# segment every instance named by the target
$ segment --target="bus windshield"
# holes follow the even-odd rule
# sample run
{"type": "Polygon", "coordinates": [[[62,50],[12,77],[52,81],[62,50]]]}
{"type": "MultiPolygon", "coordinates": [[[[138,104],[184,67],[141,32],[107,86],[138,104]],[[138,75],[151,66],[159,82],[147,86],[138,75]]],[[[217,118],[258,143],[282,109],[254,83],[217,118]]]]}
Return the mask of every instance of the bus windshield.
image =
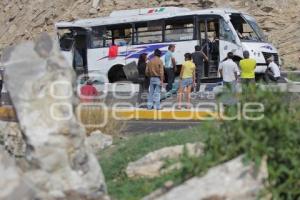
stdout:
{"type": "Polygon", "coordinates": [[[246,15],[236,14],[232,14],[231,17],[231,22],[237,33],[239,37],[242,41],[264,42],[266,42],[266,40],[262,30],[261,29],[258,25],[256,21],[253,17],[246,15]]]}

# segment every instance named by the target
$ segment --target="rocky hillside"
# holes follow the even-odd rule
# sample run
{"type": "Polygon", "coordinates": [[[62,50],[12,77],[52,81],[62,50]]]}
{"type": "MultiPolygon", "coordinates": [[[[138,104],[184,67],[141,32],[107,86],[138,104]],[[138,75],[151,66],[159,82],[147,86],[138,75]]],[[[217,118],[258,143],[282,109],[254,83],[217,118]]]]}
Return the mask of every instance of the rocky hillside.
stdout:
{"type": "Polygon", "coordinates": [[[279,48],[281,56],[284,58],[285,68],[296,68],[300,69],[298,58],[300,54],[300,0],[206,0],[116,0],[26,0],[0,0],[0,49],[24,39],[26,40],[30,39],[40,32],[44,31],[53,32],[54,23],[60,20],[67,20],[108,15],[113,9],[124,9],[159,6],[184,6],[193,9],[212,7],[230,7],[246,11],[255,16],[273,43],[279,48]]]}

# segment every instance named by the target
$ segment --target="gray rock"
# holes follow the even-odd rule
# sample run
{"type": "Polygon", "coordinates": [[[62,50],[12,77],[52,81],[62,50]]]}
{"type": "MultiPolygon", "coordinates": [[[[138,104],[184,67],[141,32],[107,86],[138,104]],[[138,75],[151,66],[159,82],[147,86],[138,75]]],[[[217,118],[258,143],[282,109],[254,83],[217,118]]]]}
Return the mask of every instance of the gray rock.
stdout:
{"type": "Polygon", "coordinates": [[[99,5],[100,1],[101,0],[93,0],[92,3],[92,8],[93,8],[97,9],[99,5]]]}
{"type": "Polygon", "coordinates": [[[57,45],[57,41],[52,40],[48,35],[44,34],[34,42],[27,42],[3,52],[4,63],[2,64],[6,67],[5,76],[5,83],[11,97],[16,110],[22,132],[25,136],[26,145],[30,146],[31,151],[26,152],[26,160],[35,168],[26,172],[25,176],[35,184],[38,188],[41,196],[45,196],[48,198],[63,198],[68,191],[81,191],[82,194],[96,196],[99,198],[106,193],[106,186],[103,174],[98,162],[92,151],[85,144],[85,130],[77,121],[73,111],[75,99],[73,92],[73,85],[75,82],[75,74],[73,70],[67,63],[61,54],[57,45]]]}
{"type": "Polygon", "coordinates": [[[23,176],[21,171],[16,167],[14,160],[2,149],[0,149],[0,187],[1,188],[0,197],[1,200],[15,200],[19,199],[26,200],[30,200],[35,199],[36,196],[35,189],[30,181],[23,176]]]}
{"type": "Polygon", "coordinates": [[[89,10],[89,14],[94,15],[92,14],[97,14],[98,11],[96,10],[98,9],[92,8],[89,10]]]}
{"type": "Polygon", "coordinates": [[[209,170],[205,176],[201,177],[196,177],[189,180],[183,184],[170,190],[169,192],[160,196],[152,197],[155,195],[150,195],[144,198],[144,200],[190,200],[204,200],[208,199],[233,200],[257,200],[260,192],[265,186],[268,176],[266,160],[263,161],[261,166],[257,175],[255,175],[255,169],[254,164],[246,165],[243,162],[243,158],[242,156],[233,160],[221,165],[215,167],[209,170]]]}
{"type": "Polygon", "coordinates": [[[94,152],[94,153],[98,153],[105,149],[113,144],[113,137],[109,135],[104,134],[100,131],[94,131],[96,132],[92,132],[89,137],[88,137],[86,141],[88,145],[89,146],[91,147],[94,152]]]}
{"type": "Polygon", "coordinates": [[[16,157],[23,157],[25,156],[26,148],[26,144],[24,140],[19,126],[18,123],[11,122],[9,123],[8,123],[3,131],[4,135],[4,146],[7,151],[12,155],[16,157]]]}
{"type": "Polygon", "coordinates": [[[0,121],[0,145],[4,145],[4,134],[5,136],[4,131],[6,127],[8,122],[4,121],[0,121]]]}
{"type": "Polygon", "coordinates": [[[185,147],[189,156],[201,156],[203,152],[204,145],[199,143],[191,144],[189,143],[185,145],[179,145],[170,147],[166,147],[147,154],[147,155],[140,159],[134,162],[129,163],[126,169],[126,173],[129,178],[133,178],[146,177],[151,178],[156,177],[182,167],[180,163],[176,163],[164,169],[162,168],[166,165],[166,160],[169,159],[175,160],[179,158],[184,152],[185,147]]]}

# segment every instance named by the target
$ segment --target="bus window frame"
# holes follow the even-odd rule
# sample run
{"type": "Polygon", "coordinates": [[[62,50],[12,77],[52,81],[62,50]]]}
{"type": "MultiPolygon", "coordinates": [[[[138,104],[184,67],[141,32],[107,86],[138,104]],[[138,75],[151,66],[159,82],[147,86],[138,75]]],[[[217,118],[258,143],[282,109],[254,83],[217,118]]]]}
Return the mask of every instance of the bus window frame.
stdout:
{"type": "Polygon", "coordinates": [[[200,26],[200,21],[203,20],[205,24],[205,38],[202,39],[208,39],[208,31],[209,33],[208,24],[208,20],[213,18],[218,19],[219,27],[219,41],[220,39],[220,28],[221,28],[220,24],[222,19],[226,20],[220,15],[214,14],[210,14],[208,15],[196,15],[196,32],[196,36],[197,34],[196,41],[197,39],[199,43],[202,47],[202,40],[200,26]]]}
{"type": "Polygon", "coordinates": [[[196,20],[195,20],[197,15],[185,15],[187,16],[183,16],[168,18],[164,19],[164,24],[163,28],[164,32],[163,42],[179,42],[190,41],[197,40],[195,32],[196,30],[196,20]],[[166,31],[169,30],[188,30],[186,29],[191,29],[193,30],[192,35],[192,39],[176,40],[170,41],[166,41],[166,31]],[[193,26],[194,27],[184,28],[177,28],[167,29],[166,27],[168,24],[168,22],[179,20],[188,20],[186,19],[191,20],[192,23],[186,23],[188,24],[192,24],[193,26]]]}
{"type": "MultiPolygon", "coordinates": [[[[108,31],[109,30],[122,29],[119,27],[125,26],[130,24],[131,26],[131,44],[127,44],[130,45],[137,45],[152,44],[151,42],[149,43],[139,43],[139,33],[138,29],[140,24],[146,24],[155,22],[160,21],[161,25],[162,39],[160,42],[155,42],[156,44],[163,43],[169,43],[170,41],[166,41],[166,34],[165,36],[166,28],[166,21],[177,20],[175,19],[193,18],[193,39],[171,41],[172,42],[181,42],[192,41],[197,40],[198,42],[202,40],[199,27],[199,23],[200,19],[205,20],[205,24],[206,28],[205,34],[207,34],[207,23],[207,19],[212,18],[218,18],[219,20],[223,20],[222,19],[226,21],[225,18],[220,15],[214,14],[209,14],[205,15],[201,14],[193,14],[195,15],[175,16],[177,17],[163,18],[158,20],[144,21],[139,21],[128,23],[111,24],[100,26],[91,27],[91,29],[95,28],[99,28],[102,27],[104,32],[108,31]]],[[[104,34],[103,43],[103,47],[96,48],[92,48],[90,44],[89,47],[91,49],[107,48],[110,46],[106,45],[107,38],[104,34]]],[[[92,42],[91,39],[92,39],[91,35],[89,38],[90,38],[89,44],[93,43],[92,42]]],[[[112,35],[112,44],[114,44],[114,38],[112,35]]],[[[152,32],[150,31],[142,31],[145,32],[152,32]]],[[[141,26],[144,27],[149,27],[147,26],[141,26]]],[[[207,35],[205,36],[207,39],[207,35]]],[[[92,32],[91,30],[90,33],[92,32]]],[[[113,30],[112,33],[113,35],[113,30]]]]}
{"type": "MultiPolygon", "coordinates": [[[[91,30],[89,34],[89,44],[88,48],[90,49],[94,49],[109,48],[109,45],[107,45],[108,38],[107,37],[107,31],[111,31],[111,38],[108,39],[111,40],[112,44],[115,44],[115,39],[119,39],[114,37],[114,31],[116,30],[120,30],[123,28],[119,26],[126,26],[130,25],[129,27],[131,30],[131,38],[130,36],[131,42],[132,43],[127,45],[132,45],[133,37],[133,28],[132,23],[123,23],[121,24],[116,24],[101,26],[95,26],[90,28],[91,30]],[[98,28],[101,29],[101,27],[104,33],[103,36],[103,43],[102,47],[92,47],[92,32],[94,28],[98,28]]],[[[124,28],[124,30],[126,29],[128,28],[124,28]]]]}
{"type": "MultiPolygon", "coordinates": [[[[139,37],[140,39],[139,33],[143,33],[152,32],[150,31],[138,31],[138,28],[145,27],[149,28],[148,24],[154,23],[159,21],[161,24],[161,30],[154,30],[157,31],[161,31],[161,41],[159,42],[155,42],[156,43],[164,43],[164,19],[159,19],[161,20],[144,21],[132,23],[134,24],[134,36],[135,34],[136,38],[134,38],[134,42],[133,45],[139,45],[152,44],[153,42],[147,43],[140,43],[139,41],[139,37]],[[146,24],[146,26],[144,26],[142,25],[146,24]],[[143,26],[139,26],[139,25],[143,24],[141,25],[143,26]]],[[[142,36],[144,37],[148,37],[153,35],[145,35],[147,36],[142,36]]],[[[158,25],[157,27],[159,27],[158,25]]]]}
{"type": "Polygon", "coordinates": [[[91,27],[88,33],[88,48],[91,49],[95,49],[106,48],[105,45],[105,38],[104,34],[105,35],[104,33],[106,32],[106,27],[104,26],[98,26],[96,27],[91,27]],[[93,28],[95,28],[99,29],[104,28],[102,29],[103,31],[102,42],[102,46],[100,47],[94,47],[92,46],[93,40],[92,42],[93,36],[93,28]]]}
{"type": "MultiPolygon", "coordinates": [[[[115,35],[115,31],[118,31],[123,30],[125,32],[126,29],[129,29],[131,31],[130,36],[130,37],[126,37],[126,36],[125,34],[123,39],[127,39],[129,38],[131,41],[131,43],[129,43],[126,45],[124,46],[131,45],[132,45],[132,36],[133,34],[132,23],[123,23],[121,24],[111,25],[105,26],[106,31],[108,30],[112,31],[112,44],[114,44],[115,46],[116,39],[121,39],[120,35],[119,37],[116,37],[115,35]]],[[[104,47],[108,47],[110,46],[106,46],[104,47]]]]}
{"type": "MultiPolygon", "coordinates": [[[[218,39],[225,41],[233,43],[237,45],[238,43],[237,37],[236,36],[237,34],[235,29],[230,26],[232,26],[231,22],[226,21],[224,18],[220,18],[220,35],[219,33],[220,38],[218,39]],[[224,24],[225,25],[229,28],[229,31],[227,31],[225,28],[224,31],[223,30],[224,33],[229,32],[230,32],[232,38],[230,39],[232,40],[225,39],[221,33],[222,33],[221,29],[224,24]]],[[[223,27],[224,28],[226,27],[223,27]]]]}
{"type": "Polygon", "coordinates": [[[74,48],[75,43],[74,34],[73,36],[73,31],[71,29],[67,28],[62,29],[62,28],[57,30],[57,35],[59,42],[59,47],[61,51],[68,52],[72,51],[73,47],[74,48]],[[71,41],[70,47],[69,48],[65,47],[62,47],[62,40],[64,36],[67,36],[68,33],[70,36],[70,37],[64,39],[71,41]],[[65,33],[61,34],[60,31],[65,31],[65,33]],[[69,31],[69,33],[66,32],[65,30],[69,31]]]}

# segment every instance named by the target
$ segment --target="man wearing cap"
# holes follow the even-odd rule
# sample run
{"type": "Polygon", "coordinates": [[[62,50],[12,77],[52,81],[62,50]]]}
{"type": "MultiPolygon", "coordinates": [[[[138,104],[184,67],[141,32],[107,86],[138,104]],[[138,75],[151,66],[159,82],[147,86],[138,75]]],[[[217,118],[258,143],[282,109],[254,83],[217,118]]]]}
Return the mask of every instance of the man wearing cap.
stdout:
{"type": "Polygon", "coordinates": [[[241,80],[243,84],[249,85],[251,83],[255,83],[255,77],[256,61],[255,59],[251,59],[250,56],[249,51],[244,51],[243,53],[244,59],[241,60],[239,64],[241,71],[241,80]]]}
{"type": "Polygon", "coordinates": [[[272,56],[267,59],[268,67],[266,71],[266,76],[268,81],[269,79],[273,81],[274,82],[278,82],[278,80],[279,80],[281,76],[279,67],[274,61],[274,57],[272,56]]]}
{"type": "Polygon", "coordinates": [[[147,106],[149,110],[154,109],[159,110],[161,109],[160,104],[160,96],[161,86],[163,85],[164,75],[164,66],[162,60],[160,59],[162,52],[158,49],[157,48],[154,52],[154,58],[151,59],[148,63],[146,67],[146,73],[145,71],[146,76],[150,78],[150,82],[148,98],[148,106],[147,106]]]}

